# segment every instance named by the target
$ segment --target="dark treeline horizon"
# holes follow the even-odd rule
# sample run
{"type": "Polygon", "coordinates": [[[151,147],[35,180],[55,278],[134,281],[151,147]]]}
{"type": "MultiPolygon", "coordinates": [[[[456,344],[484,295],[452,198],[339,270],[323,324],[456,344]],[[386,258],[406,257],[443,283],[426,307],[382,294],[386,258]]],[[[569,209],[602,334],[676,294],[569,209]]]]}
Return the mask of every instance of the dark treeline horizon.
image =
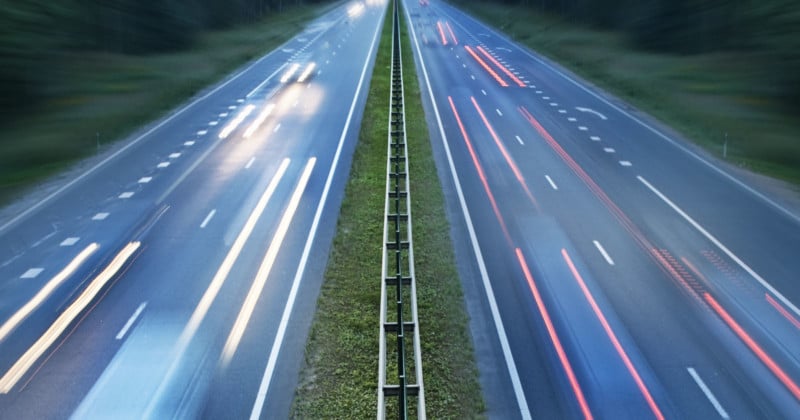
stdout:
{"type": "MultiPolygon", "coordinates": [[[[254,22],[268,15],[281,12],[283,8],[299,4],[298,0],[36,0],[0,0],[0,114],[0,120],[8,118],[21,108],[34,104],[47,94],[47,83],[54,77],[59,77],[55,64],[65,55],[84,52],[100,52],[137,55],[180,50],[191,46],[201,32],[229,28],[238,24],[254,22]]],[[[302,0],[302,3],[318,3],[326,0],[302,0]]]]}
{"type": "Polygon", "coordinates": [[[696,54],[720,52],[742,53],[748,68],[756,68],[754,78],[761,79],[765,84],[766,94],[777,99],[794,111],[800,109],[800,3],[795,0],[482,0],[513,5],[521,5],[545,11],[575,22],[625,33],[636,47],[656,52],[675,54],[696,54]]]}

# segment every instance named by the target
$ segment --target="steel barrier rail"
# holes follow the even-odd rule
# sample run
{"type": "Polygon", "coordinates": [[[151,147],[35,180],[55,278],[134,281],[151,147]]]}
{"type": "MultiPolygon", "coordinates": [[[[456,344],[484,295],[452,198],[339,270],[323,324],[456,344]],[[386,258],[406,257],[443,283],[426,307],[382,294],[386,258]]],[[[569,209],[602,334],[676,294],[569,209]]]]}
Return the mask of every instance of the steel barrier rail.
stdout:
{"type": "Polygon", "coordinates": [[[397,418],[406,420],[412,408],[419,419],[426,419],[425,410],[420,341],[418,323],[413,253],[407,146],[405,127],[404,98],[399,15],[399,0],[394,0],[393,10],[391,84],[388,136],[386,188],[382,261],[379,373],[377,419],[384,420],[387,413],[387,397],[397,397],[397,418]],[[387,370],[397,369],[397,383],[387,383],[387,370]],[[409,404],[409,397],[416,397],[416,404],[409,404]],[[410,347],[406,339],[411,332],[412,342],[410,347]],[[408,378],[409,362],[413,376],[408,378]]]}

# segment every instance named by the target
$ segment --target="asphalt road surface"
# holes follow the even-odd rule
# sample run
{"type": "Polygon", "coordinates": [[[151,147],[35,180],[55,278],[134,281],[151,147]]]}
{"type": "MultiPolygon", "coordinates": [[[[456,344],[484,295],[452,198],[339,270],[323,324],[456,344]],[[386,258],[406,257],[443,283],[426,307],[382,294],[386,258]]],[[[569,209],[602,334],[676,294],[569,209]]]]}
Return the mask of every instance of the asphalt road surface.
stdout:
{"type": "Polygon", "coordinates": [[[489,417],[504,418],[800,418],[800,283],[796,282],[800,264],[800,217],[725,170],[715,160],[664,131],[646,117],[444,2],[406,1],[407,17],[435,152],[448,203],[489,417]]]}
{"type": "Polygon", "coordinates": [[[305,344],[360,123],[386,2],[345,2],[310,23],[304,31],[274,51],[249,64],[126,141],[54,193],[0,224],[0,405],[0,418],[138,418],[198,417],[217,418],[287,418],[305,344]]]}

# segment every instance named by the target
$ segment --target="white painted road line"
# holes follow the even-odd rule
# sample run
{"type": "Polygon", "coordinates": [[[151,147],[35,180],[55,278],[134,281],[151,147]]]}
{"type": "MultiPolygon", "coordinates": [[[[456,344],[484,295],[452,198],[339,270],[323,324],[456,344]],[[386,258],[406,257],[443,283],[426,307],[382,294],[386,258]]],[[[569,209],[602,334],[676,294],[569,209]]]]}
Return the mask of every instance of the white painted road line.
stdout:
{"type": "Polygon", "coordinates": [[[184,146],[185,146],[189,147],[194,145],[195,143],[195,141],[186,141],[185,143],[184,141],[184,146]]]}
{"type": "Polygon", "coordinates": [[[615,264],[613,260],[610,256],[606,251],[599,241],[593,239],[593,243],[608,264],[614,266],[615,264]]]}
{"type": "Polygon", "coordinates": [[[68,237],[61,242],[60,245],[62,247],[72,246],[78,242],[80,238],[78,237],[68,237]]]}
{"type": "Polygon", "coordinates": [[[134,194],[134,192],[130,192],[124,192],[119,195],[118,198],[122,199],[126,199],[132,197],[134,194]]]}
{"type": "Polygon", "coordinates": [[[138,180],[138,183],[144,184],[145,183],[149,183],[152,179],[152,177],[143,177],[138,180]]]}
{"type": "Polygon", "coordinates": [[[98,221],[105,220],[109,215],[109,213],[105,212],[101,212],[96,214],[92,217],[92,220],[98,221]]]}
{"type": "Polygon", "coordinates": [[[481,89],[482,94],[485,96],[487,96],[487,92],[483,89],[481,89]]]}
{"type": "Polygon", "coordinates": [[[205,218],[202,222],[200,226],[201,229],[206,227],[210,221],[214,216],[216,212],[216,209],[212,209],[205,218]]]}
{"type": "Polygon", "coordinates": [[[590,136],[590,139],[593,141],[599,141],[602,139],[598,136],[590,136]]]}
{"type": "Polygon", "coordinates": [[[568,121],[572,122],[576,122],[578,120],[574,117],[568,117],[568,121]]]}
{"type": "Polygon", "coordinates": [[[711,391],[707,386],[702,379],[697,373],[694,368],[688,366],[687,370],[690,375],[706,397],[712,404],[721,418],[726,419],[726,420],[730,418],[728,414],[711,391]]]}
{"type": "Polygon", "coordinates": [[[470,75],[470,76],[472,80],[476,80],[475,76],[474,75],[470,75]]]}
{"type": "MultiPolygon", "coordinates": [[[[432,90],[425,63],[423,58],[414,26],[410,25],[411,32],[416,52],[423,75],[438,127],[440,138],[446,154],[451,175],[453,179],[462,213],[464,217],[473,251],[476,259],[492,317],[504,357],[504,361],[514,390],[518,410],[523,420],[528,420],[532,418],[522,387],[519,375],[500,314],[482,254],[464,195],[448,143],[447,136],[444,130],[437,104],[432,90]]],[[[406,8],[406,18],[411,21],[410,12],[406,8]]]]}
{"type": "Polygon", "coordinates": [[[237,349],[251,318],[257,302],[261,295],[272,268],[279,252],[306,187],[316,162],[316,158],[312,157],[308,162],[289,201],[268,248],[235,322],[227,339],[221,357],[223,367],[227,366],[237,349]]]}
{"type": "Polygon", "coordinates": [[[278,133],[276,132],[280,129],[281,125],[279,122],[275,127],[273,131],[273,133],[278,133]]]}
{"type": "Polygon", "coordinates": [[[585,126],[580,126],[577,128],[581,131],[586,131],[589,129],[585,126]]]}
{"type": "Polygon", "coordinates": [[[249,169],[253,164],[255,160],[255,157],[251,157],[250,159],[245,166],[245,169],[249,169]]]}
{"type": "Polygon", "coordinates": [[[502,112],[498,109],[496,109],[496,111],[499,116],[503,116],[502,112]]]}
{"type": "Polygon", "coordinates": [[[162,162],[157,165],[158,168],[162,168],[162,169],[167,167],[171,164],[168,162],[162,162]]]}
{"type": "Polygon", "coordinates": [[[35,268],[31,268],[24,272],[20,277],[20,278],[25,279],[30,279],[35,278],[45,269],[37,267],[35,268]]]}
{"type": "Polygon", "coordinates": [[[207,130],[199,130],[197,133],[198,136],[205,136],[203,135],[207,134],[207,130]]]}
{"type": "Polygon", "coordinates": [[[558,112],[562,114],[566,114],[568,112],[564,109],[559,109],[558,112]]]}
{"type": "Polygon", "coordinates": [[[175,159],[179,157],[180,157],[181,154],[179,153],[173,153],[169,155],[170,160],[171,159],[175,159]]]}
{"type": "Polygon", "coordinates": [[[610,147],[605,147],[603,150],[607,153],[615,153],[615,149],[610,147]]]}
{"type": "Polygon", "coordinates": [[[800,316],[800,310],[796,306],[764,279],[738,257],[685,212],[662,193],[641,176],[636,177],[649,189],[697,230],[732,260],[749,274],[765,288],[781,301],[785,305],[791,309],[796,315],[800,316]]]}
{"type": "Polygon", "coordinates": [[[630,161],[624,160],[622,160],[618,162],[621,166],[628,167],[632,166],[632,163],[630,161]]]}
{"type": "Polygon", "coordinates": [[[212,127],[215,126],[220,122],[215,120],[216,121],[211,121],[207,124],[212,127]]]}
{"type": "Polygon", "coordinates": [[[115,338],[117,340],[121,340],[132,326],[145,308],[147,304],[146,300],[145,302],[141,303],[136,310],[123,327],[118,333],[115,338]]]}
{"type": "Polygon", "coordinates": [[[556,184],[554,182],[549,175],[545,175],[545,177],[548,182],[553,189],[554,190],[558,190],[558,188],[556,184]]]}
{"type": "Polygon", "coordinates": [[[523,141],[519,136],[515,136],[516,140],[518,141],[520,145],[524,145],[524,143],[523,141]]]}

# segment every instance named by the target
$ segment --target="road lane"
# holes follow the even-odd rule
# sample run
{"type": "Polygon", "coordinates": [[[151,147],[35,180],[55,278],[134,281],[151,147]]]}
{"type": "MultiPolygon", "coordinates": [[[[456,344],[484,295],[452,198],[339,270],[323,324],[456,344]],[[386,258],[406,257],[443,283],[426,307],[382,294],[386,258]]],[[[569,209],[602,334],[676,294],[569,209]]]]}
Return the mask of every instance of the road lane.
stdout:
{"type": "MultiPolygon", "coordinates": [[[[100,413],[122,397],[130,410],[127,415],[165,413],[244,417],[252,410],[290,290],[302,302],[290,310],[284,347],[278,356],[274,390],[263,396],[267,412],[287,414],[311,316],[325,261],[313,255],[327,255],[355,142],[385,3],[370,2],[357,17],[349,14],[346,2],[311,24],[304,32],[165,121],[145,136],[23,218],[4,227],[3,236],[17,238],[20,251],[0,254],[16,259],[1,270],[18,271],[32,261],[42,261],[38,248],[67,261],[75,254],[53,249],[66,238],[54,235],[32,250],[23,239],[41,234],[33,227],[50,217],[58,217],[59,230],[77,230],[73,225],[94,227],[79,239],[97,238],[103,251],[126,237],[141,215],[163,208],[163,215],[142,234],[142,252],[126,267],[25,377],[22,384],[0,398],[4,418],[66,417],[90,394],[81,413],[100,413]],[[207,315],[198,317],[195,334],[187,334],[185,353],[179,360],[170,355],[181,352],[177,340],[254,206],[283,161],[289,162],[261,216],[255,218],[252,231],[208,307],[207,315]],[[273,237],[273,265],[260,297],[255,291],[250,301],[258,302],[227,367],[216,363],[273,237]],[[316,60],[315,72],[302,82],[277,80],[287,62],[316,60]],[[297,209],[289,222],[278,222],[289,204],[297,209]],[[306,162],[316,162],[302,183],[298,184],[306,162]],[[175,359],[174,377],[164,376],[175,359]]],[[[61,306],[47,302],[48,312],[30,317],[11,345],[0,343],[4,367],[56,317],[61,306]]],[[[76,275],[53,301],[67,303],[82,286],[83,275],[76,275]]],[[[30,284],[5,310],[9,313],[36,289],[30,284]]],[[[2,284],[16,291],[18,280],[2,284]]],[[[36,279],[44,284],[49,268],[36,279]]]]}
{"type": "MultiPolygon", "coordinates": [[[[523,275],[513,269],[513,250],[532,233],[514,223],[522,216],[541,213],[554,216],[591,271],[666,392],[668,403],[681,417],[712,418],[720,412],[686,369],[715,378],[710,386],[718,404],[733,416],[754,417],[788,416],[797,410],[798,402],[791,394],[792,385],[771,374],[767,360],[749,350],[704,299],[706,292],[715,295],[793,381],[798,377],[797,338],[793,323],[764,296],[765,291],[786,312],[792,312],[787,302],[798,302],[790,273],[798,269],[790,251],[798,248],[798,227],[794,218],[717,169],[686,146],[657,133],[608,100],[565,75],[545,61],[441,1],[424,8],[407,2],[419,43],[416,59],[426,65],[433,103],[441,114],[443,139],[435,129],[431,136],[449,146],[460,185],[468,198],[465,211],[455,208],[455,216],[474,220],[477,242],[499,303],[503,320],[519,330],[509,339],[531,412],[548,417],[580,416],[579,408],[561,371],[540,366],[559,366],[536,310],[531,312],[531,298],[521,299],[523,275]],[[689,214],[698,214],[702,225],[731,251],[729,255],[637,179],[637,175],[670,185],[670,193],[689,214]],[[779,295],[766,289],[735,258],[753,265],[753,271],[767,277],[779,295]],[[441,21],[450,24],[454,37],[431,37],[441,21]],[[531,360],[530,348],[539,348],[540,361],[531,360]],[[450,107],[461,113],[459,123],[450,107]]],[[[571,359],[586,360],[579,352],[567,351],[571,359]]],[[[532,262],[534,272],[549,260],[532,262]]],[[[475,254],[459,262],[474,265],[475,254]]]]}

